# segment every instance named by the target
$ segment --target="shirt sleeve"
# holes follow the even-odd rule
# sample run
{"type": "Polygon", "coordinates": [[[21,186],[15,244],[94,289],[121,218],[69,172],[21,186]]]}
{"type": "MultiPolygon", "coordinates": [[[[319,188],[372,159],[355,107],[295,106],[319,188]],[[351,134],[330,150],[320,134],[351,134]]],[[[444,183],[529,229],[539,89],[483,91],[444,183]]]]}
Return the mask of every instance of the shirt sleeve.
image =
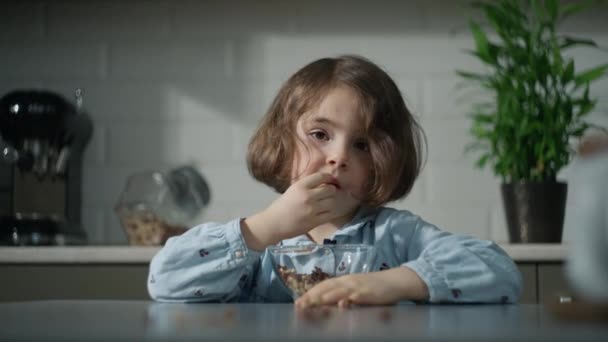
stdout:
{"type": "Polygon", "coordinates": [[[414,270],[427,285],[429,292],[429,302],[436,303],[460,302],[465,303],[517,303],[521,295],[522,282],[521,273],[512,259],[497,245],[491,241],[477,239],[469,236],[449,233],[441,230],[417,217],[414,231],[410,235],[409,244],[407,248],[407,262],[401,265],[414,270]]]}
{"type": "Polygon", "coordinates": [[[240,228],[240,219],[236,219],[225,224],[208,223],[197,226],[190,229],[182,235],[168,239],[165,245],[151,260],[147,284],[149,293],[152,299],[165,302],[189,302],[228,301],[240,299],[249,294],[254,273],[259,265],[260,252],[249,249],[242,236],[240,228]]]}

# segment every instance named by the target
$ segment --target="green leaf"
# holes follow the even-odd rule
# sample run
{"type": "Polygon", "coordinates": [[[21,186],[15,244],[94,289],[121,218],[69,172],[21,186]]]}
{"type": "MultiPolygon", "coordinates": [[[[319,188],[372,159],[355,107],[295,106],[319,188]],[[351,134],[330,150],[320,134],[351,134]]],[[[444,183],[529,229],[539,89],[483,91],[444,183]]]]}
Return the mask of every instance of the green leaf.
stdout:
{"type": "Polygon", "coordinates": [[[485,150],[486,148],[487,147],[483,144],[477,141],[473,141],[475,142],[468,143],[465,147],[465,153],[470,153],[476,151],[485,150]]]}
{"type": "Polygon", "coordinates": [[[588,124],[584,123],[582,123],[582,124],[571,132],[570,133],[572,136],[577,137],[581,137],[590,126],[588,124]]]}
{"type": "Polygon", "coordinates": [[[489,23],[496,32],[501,33],[502,29],[505,25],[506,19],[502,16],[500,14],[493,6],[484,6],[483,9],[485,13],[487,19],[489,23]]]}
{"type": "Polygon", "coordinates": [[[486,75],[470,72],[458,70],[455,72],[460,76],[467,79],[478,81],[485,81],[489,78],[486,75]]]}
{"type": "Polygon", "coordinates": [[[608,63],[603,65],[592,68],[586,70],[582,72],[575,76],[574,80],[577,87],[585,84],[590,83],[599,78],[603,76],[608,69],[608,63]]]}
{"type": "Polygon", "coordinates": [[[592,128],[601,131],[603,133],[608,135],[608,128],[604,127],[591,123],[589,123],[588,126],[588,128],[592,128]]]}
{"type": "Polygon", "coordinates": [[[563,6],[560,12],[560,21],[564,20],[568,17],[584,10],[596,3],[598,3],[598,1],[597,0],[593,0],[581,1],[580,0],[576,2],[571,4],[567,4],[563,6]]]}
{"type": "Polygon", "coordinates": [[[584,116],[589,113],[594,109],[597,104],[597,100],[592,100],[594,101],[587,101],[580,106],[579,112],[577,115],[580,117],[584,116]]]}
{"type": "Polygon", "coordinates": [[[534,9],[539,22],[544,22],[544,9],[540,6],[539,1],[540,0],[532,0],[532,6],[534,9]]]}
{"type": "Polygon", "coordinates": [[[551,45],[553,58],[553,62],[552,66],[553,72],[556,75],[561,75],[563,71],[563,59],[561,53],[561,52],[555,39],[551,41],[551,45]]]}
{"type": "Polygon", "coordinates": [[[564,71],[561,76],[561,83],[566,84],[574,79],[574,60],[571,59],[568,63],[564,71]]]}
{"type": "Polygon", "coordinates": [[[471,32],[472,31],[476,46],[476,51],[479,57],[484,61],[488,63],[494,63],[495,61],[490,54],[489,42],[486,35],[479,25],[476,22],[472,21],[470,23],[471,32]]]}
{"type": "Polygon", "coordinates": [[[494,115],[477,113],[478,114],[472,114],[471,116],[474,122],[479,123],[485,124],[494,122],[494,115]]]}
{"type": "Polygon", "coordinates": [[[566,36],[562,37],[561,36],[562,41],[559,46],[562,50],[566,49],[570,47],[578,46],[582,45],[585,46],[598,47],[594,40],[588,39],[575,38],[571,37],[566,36]]]}
{"type": "Polygon", "coordinates": [[[550,16],[552,21],[554,21],[558,18],[559,14],[559,10],[558,3],[556,0],[545,0],[545,6],[550,16]]]}
{"type": "Polygon", "coordinates": [[[478,58],[483,62],[493,66],[493,67],[498,68],[500,68],[499,67],[496,60],[500,50],[500,47],[497,46],[491,43],[488,43],[488,48],[490,59],[488,59],[488,57],[481,54],[477,51],[473,50],[465,50],[465,52],[474,56],[478,58]]]}
{"type": "Polygon", "coordinates": [[[481,168],[485,167],[485,166],[490,158],[491,158],[491,155],[487,154],[485,154],[479,158],[476,163],[476,167],[481,168]]]}

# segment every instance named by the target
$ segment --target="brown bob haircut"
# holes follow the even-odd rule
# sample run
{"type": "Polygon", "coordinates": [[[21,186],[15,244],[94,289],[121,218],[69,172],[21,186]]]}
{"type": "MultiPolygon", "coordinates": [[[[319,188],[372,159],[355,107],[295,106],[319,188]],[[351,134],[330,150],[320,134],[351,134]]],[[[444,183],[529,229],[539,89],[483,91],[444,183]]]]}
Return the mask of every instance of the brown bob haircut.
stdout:
{"type": "Polygon", "coordinates": [[[387,73],[372,62],[360,56],[348,55],[335,58],[322,58],[305,66],[294,74],[283,84],[249,143],[247,155],[247,162],[250,174],[257,180],[270,186],[282,194],[290,185],[291,170],[296,149],[296,123],[301,116],[317,108],[327,94],[333,89],[340,86],[350,87],[358,94],[361,111],[366,119],[364,125],[372,161],[368,196],[363,202],[368,205],[376,206],[405,197],[410,191],[423,166],[423,156],[426,149],[426,141],[424,133],[407,107],[397,86],[387,73]]]}

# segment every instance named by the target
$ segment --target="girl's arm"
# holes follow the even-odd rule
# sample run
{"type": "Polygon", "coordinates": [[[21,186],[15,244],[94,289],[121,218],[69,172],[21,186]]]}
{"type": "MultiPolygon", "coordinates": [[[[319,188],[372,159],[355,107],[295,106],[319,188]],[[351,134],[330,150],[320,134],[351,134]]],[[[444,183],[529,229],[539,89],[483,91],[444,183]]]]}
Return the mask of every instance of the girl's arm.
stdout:
{"type": "Polygon", "coordinates": [[[241,234],[240,220],[236,219],[225,224],[211,223],[203,224],[192,228],[180,236],[171,238],[167,241],[165,245],[151,260],[147,286],[151,298],[158,301],[173,302],[228,301],[244,298],[249,295],[254,273],[259,264],[260,253],[248,248],[241,234]]]}
{"type": "Polygon", "coordinates": [[[346,275],[323,281],[308,291],[296,301],[296,306],[301,308],[325,304],[336,304],[340,306],[347,306],[351,304],[368,304],[381,305],[392,304],[404,300],[421,301],[435,303],[457,302],[466,303],[513,303],[519,300],[522,284],[521,275],[516,265],[506,253],[492,242],[444,232],[406,211],[399,211],[387,209],[376,220],[376,235],[380,239],[376,242],[384,257],[394,257],[392,263],[397,267],[375,272],[346,275]]]}
{"type": "Polygon", "coordinates": [[[493,242],[474,238],[469,236],[454,234],[442,231],[417,217],[416,227],[411,237],[407,251],[407,262],[402,265],[412,269],[426,283],[429,293],[429,301],[433,303],[454,302],[501,303],[517,303],[520,297],[522,286],[522,280],[521,275],[515,263],[502,249],[493,242]]]}

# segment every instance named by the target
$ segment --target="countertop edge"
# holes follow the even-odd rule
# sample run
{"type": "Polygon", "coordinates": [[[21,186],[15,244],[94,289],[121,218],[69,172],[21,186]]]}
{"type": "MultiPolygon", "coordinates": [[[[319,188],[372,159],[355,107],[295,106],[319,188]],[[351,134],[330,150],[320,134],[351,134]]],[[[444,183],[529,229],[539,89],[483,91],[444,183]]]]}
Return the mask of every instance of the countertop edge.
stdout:
{"type": "Polygon", "coordinates": [[[570,245],[566,244],[498,244],[514,261],[519,262],[564,262],[568,257],[570,245]]]}
{"type": "MultiPolygon", "coordinates": [[[[39,247],[0,247],[0,264],[147,264],[161,248],[157,246],[147,247],[122,245],[120,246],[61,246],[39,247]]],[[[514,261],[522,263],[529,262],[562,262],[566,259],[569,245],[565,244],[517,244],[497,243],[514,261]]]]}
{"type": "Polygon", "coordinates": [[[160,249],[160,247],[154,246],[149,247],[135,246],[128,246],[56,246],[34,247],[0,247],[0,264],[110,264],[147,264],[160,249]]]}

